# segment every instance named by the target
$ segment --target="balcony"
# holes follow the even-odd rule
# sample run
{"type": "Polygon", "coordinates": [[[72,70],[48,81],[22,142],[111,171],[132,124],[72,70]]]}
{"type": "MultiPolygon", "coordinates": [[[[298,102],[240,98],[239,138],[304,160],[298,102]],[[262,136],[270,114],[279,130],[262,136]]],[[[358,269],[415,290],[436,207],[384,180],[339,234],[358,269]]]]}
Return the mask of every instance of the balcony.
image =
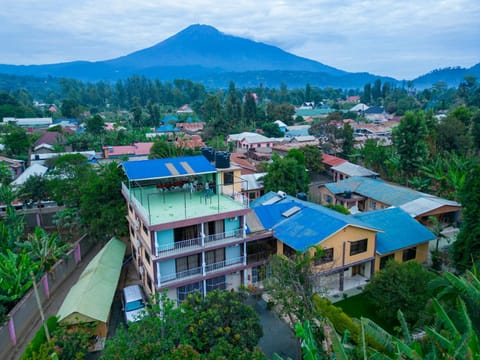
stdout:
{"type": "Polygon", "coordinates": [[[194,238],[167,244],[157,245],[156,250],[156,259],[168,256],[179,254],[198,249],[207,250],[212,247],[222,245],[226,245],[234,240],[239,240],[243,238],[243,228],[234,230],[205,236],[203,243],[201,237],[194,238]]]}
{"type": "Polygon", "coordinates": [[[194,268],[179,272],[168,274],[163,275],[163,274],[160,275],[158,287],[162,287],[174,284],[181,281],[188,280],[194,280],[199,281],[203,275],[226,271],[230,269],[236,271],[244,265],[245,257],[241,256],[215,263],[209,264],[199,267],[194,268]]]}
{"type": "Polygon", "coordinates": [[[245,202],[243,198],[235,196],[228,196],[223,194],[221,189],[216,194],[209,190],[205,190],[193,191],[189,188],[177,187],[171,189],[159,188],[155,186],[135,187],[129,189],[126,185],[122,183],[122,191],[125,197],[130,200],[149,223],[149,225],[155,225],[195,218],[199,218],[211,215],[239,210],[246,208],[245,202]]]}

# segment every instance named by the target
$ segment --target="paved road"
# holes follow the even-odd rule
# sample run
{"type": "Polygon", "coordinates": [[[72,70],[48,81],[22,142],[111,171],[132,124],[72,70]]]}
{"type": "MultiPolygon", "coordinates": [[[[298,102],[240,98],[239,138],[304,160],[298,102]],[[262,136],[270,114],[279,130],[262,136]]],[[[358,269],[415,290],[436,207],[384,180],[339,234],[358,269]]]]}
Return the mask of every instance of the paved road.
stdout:
{"type": "Polygon", "coordinates": [[[266,302],[263,300],[258,300],[249,299],[248,303],[253,306],[259,315],[264,335],[260,340],[259,345],[263,352],[264,352],[268,359],[272,360],[275,353],[282,357],[284,360],[291,359],[293,360],[302,359],[299,353],[298,342],[292,329],[271,310],[266,310],[266,302]]]}

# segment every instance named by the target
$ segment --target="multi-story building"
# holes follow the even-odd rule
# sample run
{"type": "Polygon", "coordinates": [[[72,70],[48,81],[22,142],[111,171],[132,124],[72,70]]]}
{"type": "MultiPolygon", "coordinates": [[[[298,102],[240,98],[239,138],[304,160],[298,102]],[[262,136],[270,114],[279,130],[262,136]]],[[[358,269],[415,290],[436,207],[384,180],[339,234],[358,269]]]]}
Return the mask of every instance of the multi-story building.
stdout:
{"type": "Polygon", "coordinates": [[[200,291],[205,294],[215,289],[236,289],[241,285],[247,285],[253,278],[251,268],[267,258],[268,254],[262,257],[251,257],[251,261],[247,262],[246,216],[249,211],[248,200],[241,193],[240,168],[230,165],[228,153],[216,153],[215,166],[204,155],[164,159],[124,162],[123,165],[128,181],[122,185],[122,192],[128,204],[128,218],[134,263],[141,277],[145,289],[152,294],[166,289],[169,297],[181,302],[189,293],[200,291]]]}

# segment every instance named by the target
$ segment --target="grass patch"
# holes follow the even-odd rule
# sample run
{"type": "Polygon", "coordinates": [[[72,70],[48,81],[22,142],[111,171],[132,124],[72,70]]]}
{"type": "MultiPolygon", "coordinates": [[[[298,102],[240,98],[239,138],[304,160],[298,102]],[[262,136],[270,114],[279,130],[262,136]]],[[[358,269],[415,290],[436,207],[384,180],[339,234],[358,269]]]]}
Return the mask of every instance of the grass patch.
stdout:
{"type": "Polygon", "coordinates": [[[346,313],[351,317],[360,319],[361,317],[368,318],[373,321],[386,330],[391,333],[393,333],[394,327],[398,325],[394,323],[388,323],[383,319],[379,317],[376,311],[375,307],[370,301],[368,297],[362,293],[361,294],[355,295],[334,303],[334,305],[341,308],[346,313]]]}

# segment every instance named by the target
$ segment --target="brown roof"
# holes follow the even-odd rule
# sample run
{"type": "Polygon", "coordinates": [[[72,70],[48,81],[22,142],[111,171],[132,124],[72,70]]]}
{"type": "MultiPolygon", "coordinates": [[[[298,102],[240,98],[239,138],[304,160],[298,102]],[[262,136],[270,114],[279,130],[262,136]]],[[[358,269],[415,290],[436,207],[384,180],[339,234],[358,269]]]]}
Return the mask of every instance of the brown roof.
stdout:
{"type": "Polygon", "coordinates": [[[52,145],[63,144],[65,141],[65,137],[62,133],[54,131],[48,132],[50,131],[47,131],[35,142],[34,147],[44,144],[52,145]]]}
{"type": "Polygon", "coordinates": [[[346,162],[347,162],[347,160],[336,157],[332,155],[326,154],[322,154],[322,163],[326,165],[333,166],[337,166],[346,162]]]}

